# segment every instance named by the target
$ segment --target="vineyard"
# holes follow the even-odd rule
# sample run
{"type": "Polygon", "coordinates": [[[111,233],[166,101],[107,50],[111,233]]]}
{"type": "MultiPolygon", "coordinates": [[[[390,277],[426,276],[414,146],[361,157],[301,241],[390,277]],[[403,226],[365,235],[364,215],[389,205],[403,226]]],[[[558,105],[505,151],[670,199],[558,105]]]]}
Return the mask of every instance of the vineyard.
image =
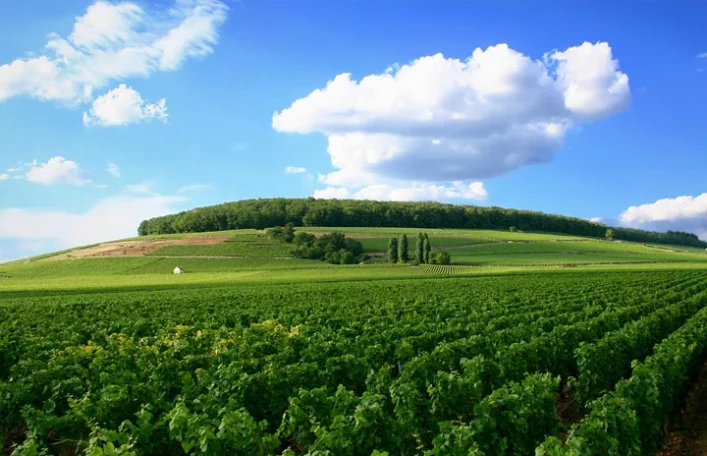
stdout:
{"type": "Polygon", "coordinates": [[[653,455],[663,441],[663,422],[679,404],[694,372],[700,368],[707,354],[707,277],[702,270],[681,270],[540,272],[490,277],[451,277],[469,266],[421,266],[450,277],[278,284],[131,290],[4,291],[0,293],[0,443],[1,454],[173,455],[178,454],[311,455],[653,455]],[[569,396],[575,419],[564,417],[569,396]]]}

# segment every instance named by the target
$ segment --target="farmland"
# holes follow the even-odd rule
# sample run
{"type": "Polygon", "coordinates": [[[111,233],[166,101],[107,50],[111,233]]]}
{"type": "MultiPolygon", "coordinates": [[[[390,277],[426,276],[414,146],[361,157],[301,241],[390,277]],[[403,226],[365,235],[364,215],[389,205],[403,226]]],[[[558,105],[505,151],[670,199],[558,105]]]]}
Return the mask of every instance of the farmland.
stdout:
{"type": "MultiPolygon", "coordinates": [[[[451,253],[452,265],[386,264],[378,257],[390,237],[406,232],[412,241],[419,230],[391,228],[342,228],[345,235],[361,241],[374,260],[368,264],[338,265],[293,258],[287,245],[272,240],[260,230],[223,231],[221,242],[187,242],[209,234],[152,235],[149,241],[179,239],[180,243],[125,257],[46,257],[0,265],[0,447],[5,454],[172,455],[176,454],[321,455],[529,455],[653,454],[662,446],[664,421],[676,410],[707,356],[707,258],[703,251],[688,248],[611,242],[573,236],[486,230],[426,230],[435,249],[451,253]],[[171,275],[177,263],[188,273],[171,275]]],[[[315,235],[336,230],[330,227],[306,228],[315,235]]]]}

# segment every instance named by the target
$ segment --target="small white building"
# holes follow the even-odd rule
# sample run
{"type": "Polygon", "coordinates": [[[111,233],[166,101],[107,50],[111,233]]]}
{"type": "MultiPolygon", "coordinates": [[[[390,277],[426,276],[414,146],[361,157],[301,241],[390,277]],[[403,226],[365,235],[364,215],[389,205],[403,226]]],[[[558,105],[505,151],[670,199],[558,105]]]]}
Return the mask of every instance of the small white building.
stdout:
{"type": "Polygon", "coordinates": [[[173,274],[182,274],[184,273],[184,269],[180,266],[176,266],[173,271],[173,274]]]}

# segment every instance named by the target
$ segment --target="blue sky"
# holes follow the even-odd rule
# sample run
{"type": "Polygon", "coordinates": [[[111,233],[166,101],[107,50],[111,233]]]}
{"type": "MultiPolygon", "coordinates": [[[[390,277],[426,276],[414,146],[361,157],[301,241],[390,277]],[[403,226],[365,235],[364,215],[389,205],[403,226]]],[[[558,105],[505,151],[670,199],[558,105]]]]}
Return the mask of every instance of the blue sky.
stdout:
{"type": "Polygon", "coordinates": [[[642,228],[690,230],[707,239],[706,139],[707,99],[707,5],[703,2],[569,2],[302,0],[165,0],[157,2],[94,2],[73,0],[36,4],[4,2],[0,22],[0,260],[133,235],[140,219],[204,205],[252,197],[338,197],[406,200],[418,199],[541,210],[642,228]]]}

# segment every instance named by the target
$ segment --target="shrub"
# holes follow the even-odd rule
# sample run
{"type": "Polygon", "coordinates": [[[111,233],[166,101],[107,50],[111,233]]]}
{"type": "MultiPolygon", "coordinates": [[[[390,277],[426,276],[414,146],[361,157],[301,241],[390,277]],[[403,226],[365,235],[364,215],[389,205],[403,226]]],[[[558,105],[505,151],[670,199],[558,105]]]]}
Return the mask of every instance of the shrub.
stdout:
{"type": "Polygon", "coordinates": [[[431,260],[431,264],[447,265],[451,264],[451,257],[448,252],[444,251],[439,251],[441,252],[435,252],[432,256],[431,260]]]}
{"type": "Polygon", "coordinates": [[[293,242],[296,246],[292,253],[295,257],[307,259],[317,259],[324,260],[331,264],[352,264],[367,259],[361,242],[353,239],[347,238],[341,232],[334,232],[325,234],[318,238],[313,235],[305,233],[297,233],[294,237],[293,242]]]}
{"type": "Polygon", "coordinates": [[[283,227],[277,226],[267,230],[267,233],[271,239],[276,240],[283,242],[289,243],[293,242],[295,237],[294,226],[292,223],[288,223],[283,227]]]}

